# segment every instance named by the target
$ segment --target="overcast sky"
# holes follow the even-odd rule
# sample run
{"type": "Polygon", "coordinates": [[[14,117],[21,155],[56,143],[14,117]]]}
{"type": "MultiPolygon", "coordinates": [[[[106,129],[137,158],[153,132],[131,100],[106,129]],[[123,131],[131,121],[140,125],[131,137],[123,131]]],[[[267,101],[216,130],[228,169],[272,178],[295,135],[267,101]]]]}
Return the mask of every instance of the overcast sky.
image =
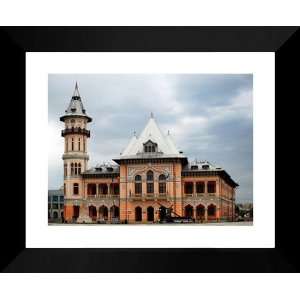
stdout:
{"type": "Polygon", "coordinates": [[[191,161],[195,159],[208,161],[224,168],[239,185],[237,192],[237,202],[244,202],[252,201],[253,191],[252,168],[253,160],[253,149],[252,98],[253,78],[251,74],[236,75],[220,74],[216,75],[196,74],[148,74],[104,74],[78,75],[50,74],[49,79],[48,101],[49,117],[49,136],[53,146],[49,151],[49,189],[57,189],[63,185],[63,163],[61,157],[64,150],[64,143],[59,131],[65,126],[58,118],[63,114],[69,103],[74,90],[75,83],[77,80],[82,100],[87,113],[93,120],[89,125],[91,136],[88,146],[88,151],[90,156],[89,167],[93,166],[118,156],[126,146],[135,131],[140,134],[146,124],[152,111],[160,128],[165,134],[169,130],[179,150],[183,151],[191,161]]]}

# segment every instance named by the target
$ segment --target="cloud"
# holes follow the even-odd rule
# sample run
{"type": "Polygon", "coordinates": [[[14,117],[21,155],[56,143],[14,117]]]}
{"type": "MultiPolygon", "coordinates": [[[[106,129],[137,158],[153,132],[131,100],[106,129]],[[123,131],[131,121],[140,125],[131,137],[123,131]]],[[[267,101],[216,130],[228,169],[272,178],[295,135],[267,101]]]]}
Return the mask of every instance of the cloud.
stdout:
{"type": "Polygon", "coordinates": [[[206,159],[225,168],[232,177],[241,184],[237,195],[238,201],[245,201],[252,200],[252,118],[252,95],[253,79],[251,74],[130,74],[49,74],[49,138],[51,146],[49,150],[49,187],[56,188],[61,186],[63,141],[59,133],[64,124],[59,122],[59,118],[64,112],[72,95],[75,81],[79,81],[79,89],[85,108],[94,121],[90,123],[91,137],[89,141],[90,166],[109,160],[119,155],[126,146],[134,132],[141,133],[152,111],[156,120],[164,133],[170,130],[176,145],[181,150],[191,159],[206,159]]]}

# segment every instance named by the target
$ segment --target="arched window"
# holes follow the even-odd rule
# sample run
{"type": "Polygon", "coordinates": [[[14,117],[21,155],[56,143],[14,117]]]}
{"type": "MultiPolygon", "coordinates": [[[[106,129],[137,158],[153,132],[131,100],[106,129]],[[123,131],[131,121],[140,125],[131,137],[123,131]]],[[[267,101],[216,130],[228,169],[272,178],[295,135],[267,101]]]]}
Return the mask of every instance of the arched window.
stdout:
{"type": "Polygon", "coordinates": [[[153,173],[150,169],[147,173],[147,193],[150,194],[154,193],[154,183],[153,181],[154,179],[153,173]]]}
{"type": "Polygon", "coordinates": [[[71,163],[71,175],[74,175],[74,163],[71,163]]]}
{"type": "Polygon", "coordinates": [[[166,194],[166,178],[164,174],[160,174],[162,175],[159,175],[159,193],[162,194],[166,194]]]}
{"type": "Polygon", "coordinates": [[[185,208],[185,217],[189,217],[192,218],[193,216],[194,210],[192,206],[191,205],[187,205],[185,208]]]}
{"type": "Polygon", "coordinates": [[[89,216],[94,222],[97,218],[97,210],[95,206],[91,205],[90,207],[89,205],[89,216]]]}
{"type": "Polygon", "coordinates": [[[81,163],[78,163],[78,174],[81,174],[81,163]]]}
{"type": "Polygon", "coordinates": [[[85,152],[85,139],[83,137],[83,152],[85,152]]]}
{"type": "Polygon", "coordinates": [[[74,151],[74,138],[72,138],[71,141],[71,150],[74,151]]]}
{"type": "Polygon", "coordinates": [[[80,145],[80,137],[78,140],[78,151],[82,150],[79,148],[81,148],[80,145]]]}
{"type": "Polygon", "coordinates": [[[207,213],[209,217],[215,217],[216,213],[216,206],[214,204],[210,204],[207,209],[207,213]]]}
{"type": "Polygon", "coordinates": [[[135,208],[135,221],[139,222],[142,221],[142,208],[138,206],[138,207],[135,208]]]}
{"type": "Polygon", "coordinates": [[[64,175],[66,178],[67,174],[67,164],[64,164],[64,175]]]}
{"type": "Polygon", "coordinates": [[[106,206],[102,205],[103,206],[99,207],[99,216],[100,220],[107,220],[108,218],[108,208],[106,206]]]}
{"type": "Polygon", "coordinates": [[[114,205],[110,208],[111,218],[119,218],[119,207],[118,207],[114,205]]]}
{"type": "Polygon", "coordinates": [[[196,208],[196,218],[199,219],[204,219],[205,215],[205,207],[201,204],[199,204],[196,208]]]}
{"type": "Polygon", "coordinates": [[[142,194],[142,179],[140,175],[136,175],[135,178],[135,194],[139,195],[142,194]]]}
{"type": "Polygon", "coordinates": [[[74,195],[78,195],[79,193],[79,184],[78,183],[74,183],[73,186],[73,193],[74,195]]]}

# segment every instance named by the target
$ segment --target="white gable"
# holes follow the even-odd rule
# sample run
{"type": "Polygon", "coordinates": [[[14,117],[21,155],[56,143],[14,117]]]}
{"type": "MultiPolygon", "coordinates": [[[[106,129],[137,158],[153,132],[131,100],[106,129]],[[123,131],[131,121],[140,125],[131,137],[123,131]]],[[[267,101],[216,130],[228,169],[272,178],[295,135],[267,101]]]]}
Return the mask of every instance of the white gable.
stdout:
{"type": "Polygon", "coordinates": [[[144,152],[144,146],[143,144],[150,140],[155,143],[157,143],[158,151],[165,155],[179,155],[179,152],[176,147],[170,136],[164,136],[158,126],[153,117],[151,117],[148,122],[141,134],[138,138],[134,136],[130,141],[128,145],[125,149],[121,155],[121,157],[135,155],[144,152]]]}

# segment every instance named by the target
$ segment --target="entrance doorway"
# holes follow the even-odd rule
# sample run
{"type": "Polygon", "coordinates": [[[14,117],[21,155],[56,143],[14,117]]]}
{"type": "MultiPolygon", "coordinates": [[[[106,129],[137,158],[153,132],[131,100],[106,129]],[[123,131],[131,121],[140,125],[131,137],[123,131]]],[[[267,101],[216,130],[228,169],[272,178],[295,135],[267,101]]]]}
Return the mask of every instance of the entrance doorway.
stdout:
{"type": "Polygon", "coordinates": [[[159,208],[159,217],[160,221],[165,219],[166,217],[166,207],[162,206],[159,208]]]}
{"type": "Polygon", "coordinates": [[[142,220],[142,208],[138,206],[138,207],[135,208],[135,221],[137,222],[141,222],[142,220]]]}
{"type": "Polygon", "coordinates": [[[149,222],[153,222],[154,220],[154,208],[151,206],[147,208],[147,221],[149,222]]]}

